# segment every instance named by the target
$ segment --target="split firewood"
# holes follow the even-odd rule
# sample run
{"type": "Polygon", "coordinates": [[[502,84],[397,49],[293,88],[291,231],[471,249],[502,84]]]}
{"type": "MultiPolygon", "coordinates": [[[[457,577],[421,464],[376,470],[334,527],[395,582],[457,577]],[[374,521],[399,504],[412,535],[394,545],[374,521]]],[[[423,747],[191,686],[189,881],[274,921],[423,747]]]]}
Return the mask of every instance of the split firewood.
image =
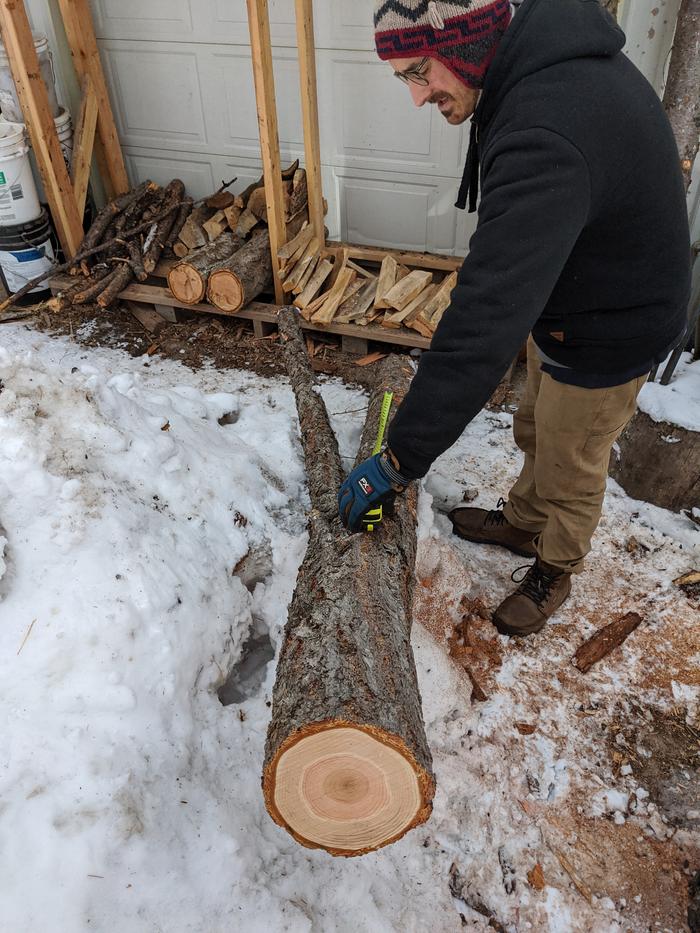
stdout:
{"type": "Polygon", "coordinates": [[[290,274],[285,280],[283,284],[283,288],[286,293],[291,292],[300,283],[311,263],[316,261],[320,253],[320,243],[317,237],[314,236],[310,241],[301,257],[290,274]]]}
{"type": "Polygon", "coordinates": [[[367,279],[376,279],[377,277],[371,272],[348,258],[346,261],[346,265],[354,270],[358,275],[363,277],[367,279]]]}
{"type": "Polygon", "coordinates": [[[206,245],[208,241],[203,225],[211,215],[211,210],[204,206],[198,206],[192,211],[181,230],[179,236],[179,240],[186,246],[188,250],[196,250],[206,245]]]}
{"type": "Polygon", "coordinates": [[[409,321],[406,321],[406,325],[428,339],[432,338],[434,331],[433,327],[425,319],[422,309],[416,316],[409,321]]]}
{"type": "Polygon", "coordinates": [[[577,669],[583,673],[587,673],[592,666],[607,656],[616,648],[622,645],[629,635],[637,629],[642,622],[641,616],[634,612],[630,612],[614,621],[599,631],[576,651],[572,662],[577,669]]]}
{"type": "Polygon", "coordinates": [[[456,286],[458,273],[455,271],[446,277],[440,285],[436,293],[424,309],[424,319],[435,329],[445,311],[449,307],[451,300],[451,294],[456,286]]]}
{"type": "Polygon", "coordinates": [[[313,322],[327,324],[331,323],[336,312],[342,300],[346,289],[357,275],[352,269],[346,268],[341,271],[335,284],[329,292],[323,305],[313,316],[313,322]]]}
{"type": "Polygon", "coordinates": [[[236,230],[236,234],[241,237],[247,237],[257,225],[259,223],[259,219],[249,210],[245,209],[241,214],[239,218],[236,230]]]}
{"type": "Polygon", "coordinates": [[[260,220],[267,222],[267,201],[265,188],[261,187],[252,192],[246,206],[246,210],[253,214],[260,220]]]}
{"type": "Polygon", "coordinates": [[[295,295],[301,294],[310,280],[317,267],[320,260],[320,252],[313,255],[312,259],[298,284],[292,290],[295,295]]]}
{"type": "Polygon", "coordinates": [[[223,312],[233,313],[239,310],[264,291],[272,289],[273,283],[269,233],[266,229],[256,232],[253,236],[243,247],[221,263],[210,273],[207,288],[207,297],[210,303],[223,312]]]}
{"type": "Polygon", "coordinates": [[[387,255],[383,261],[380,270],[377,291],[377,295],[374,306],[376,310],[389,308],[389,306],[386,302],[386,296],[397,283],[408,274],[409,270],[404,267],[400,267],[396,259],[391,255],[387,255]]]}
{"type": "Polygon", "coordinates": [[[186,304],[194,304],[204,300],[208,281],[211,273],[222,261],[229,258],[243,246],[243,239],[228,231],[199,250],[189,254],[186,259],[173,267],[168,274],[168,285],[174,297],[186,304]]]}
{"type": "Polygon", "coordinates": [[[351,323],[357,319],[362,318],[372,305],[375,299],[377,286],[377,280],[374,278],[365,282],[357,293],[345,301],[340,307],[335,319],[337,323],[351,323]]]}
{"type": "Polygon", "coordinates": [[[306,173],[304,169],[298,169],[294,174],[291,194],[287,217],[287,222],[291,222],[300,212],[307,208],[308,202],[308,191],[306,173]]]}
{"type": "Polygon", "coordinates": [[[398,328],[414,319],[418,314],[432,298],[438,290],[439,286],[435,284],[431,284],[423,291],[408,305],[402,311],[398,311],[392,314],[387,313],[382,320],[382,326],[389,328],[398,328]]]}
{"type": "MultiPolygon", "coordinates": [[[[309,542],[289,610],[278,667],[264,760],[263,785],[265,803],[272,818],[304,846],[323,849],[336,856],[359,856],[395,841],[430,817],[435,785],[430,751],[426,740],[414,661],[410,644],[411,610],[416,543],[416,490],[412,487],[397,501],[393,516],[385,515],[380,534],[350,536],[339,526],[335,493],[342,479],[338,449],[323,402],[315,390],[308,356],[295,311],[283,309],[279,318],[289,376],[296,397],[311,498],[309,542]]],[[[384,391],[394,391],[396,403],[404,397],[412,375],[405,359],[393,355],[380,364],[357,460],[372,454],[384,391]]]]}
{"type": "Polygon", "coordinates": [[[368,284],[367,280],[358,277],[354,271],[347,269],[355,274],[355,278],[351,280],[349,285],[345,289],[336,313],[333,321],[338,322],[338,314],[343,307],[350,301],[368,284]]]}
{"type": "Polygon", "coordinates": [[[233,204],[225,209],[224,212],[229,229],[233,232],[237,229],[238,223],[243,209],[235,204],[233,204]]]}
{"type": "Polygon", "coordinates": [[[277,258],[281,268],[286,263],[293,259],[295,255],[301,255],[314,235],[313,227],[305,223],[298,234],[279,249],[277,258]]]}
{"type": "Polygon", "coordinates": [[[389,307],[402,312],[432,281],[433,273],[429,271],[415,270],[397,282],[394,286],[384,297],[383,301],[389,307]]]}
{"type": "Polygon", "coordinates": [[[321,294],[317,297],[305,307],[299,310],[305,320],[309,321],[313,315],[324,305],[327,299],[329,292],[327,291],[321,294]]]}
{"type": "Polygon", "coordinates": [[[228,229],[228,223],[224,211],[221,210],[216,213],[208,220],[203,224],[203,228],[207,235],[210,242],[214,242],[222,235],[224,231],[228,229]]]}
{"type": "Polygon", "coordinates": [[[319,262],[311,278],[301,293],[294,300],[294,305],[301,309],[306,309],[314,299],[331,273],[333,268],[332,263],[328,260],[322,258],[319,262]]]}

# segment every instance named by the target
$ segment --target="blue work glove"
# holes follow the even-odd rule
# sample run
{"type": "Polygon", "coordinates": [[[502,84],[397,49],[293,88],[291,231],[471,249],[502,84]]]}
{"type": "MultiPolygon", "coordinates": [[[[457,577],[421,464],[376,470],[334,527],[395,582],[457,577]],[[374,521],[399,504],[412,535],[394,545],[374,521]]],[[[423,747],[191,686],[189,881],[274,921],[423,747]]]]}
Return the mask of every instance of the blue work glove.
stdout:
{"type": "Polygon", "coordinates": [[[365,460],[351,472],[339,489],[338,498],[338,506],[341,523],[352,532],[369,530],[365,519],[368,513],[380,507],[390,507],[396,494],[404,491],[410,481],[402,476],[388,451],[384,451],[365,460]]]}

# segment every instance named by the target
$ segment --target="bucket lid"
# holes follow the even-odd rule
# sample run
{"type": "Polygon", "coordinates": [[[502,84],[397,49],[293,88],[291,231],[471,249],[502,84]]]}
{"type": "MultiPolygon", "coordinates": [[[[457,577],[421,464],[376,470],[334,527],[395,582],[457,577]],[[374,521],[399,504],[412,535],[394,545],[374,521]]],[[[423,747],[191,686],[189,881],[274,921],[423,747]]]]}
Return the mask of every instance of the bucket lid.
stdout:
{"type": "Polygon", "coordinates": [[[16,145],[25,143],[25,128],[24,124],[0,120],[0,149],[8,149],[16,145]]]}
{"type": "MultiPolygon", "coordinates": [[[[42,34],[34,34],[33,36],[35,49],[38,55],[49,49],[49,42],[47,37],[42,34]]],[[[0,64],[5,65],[9,64],[9,58],[3,44],[0,41],[0,64]]]]}

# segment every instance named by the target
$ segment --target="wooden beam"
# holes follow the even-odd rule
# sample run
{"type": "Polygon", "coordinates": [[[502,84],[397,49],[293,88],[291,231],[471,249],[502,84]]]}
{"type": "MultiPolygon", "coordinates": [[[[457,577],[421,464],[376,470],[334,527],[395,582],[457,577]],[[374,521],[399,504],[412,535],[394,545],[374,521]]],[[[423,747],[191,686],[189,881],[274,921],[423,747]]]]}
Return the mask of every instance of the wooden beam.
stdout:
{"type": "Polygon", "coordinates": [[[464,257],[458,257],[410,251],[400,251],[388,248],[359,246],[336,241],[328,241],[326,250],[322,251],[323,256],[334,254],[340,247],[348,247],[350,259],[375,262],[381,264],[384,258],[390,254],[401,264],[415,268],[438,270],[451,272],[460,269],[464,262],[464,257]]]}
{"type": "Polygon", "coordinates": [[[309,218],[315,234],[322,246],[325,245],[324,213],[322,183],[315,49],[313,10],[312,0],[296,0],[297,43],[299,56],[302,113],[305,148],[305,165],[307,176],[309,211],[309,218]]]}
{"type": "Polygon", "coordinates": [[[86,73],[83,83],[83,93],[80,112],[75,132],[75,139],[71,169],[71,177],[75,198],[79,213],[82,217],[85,208],[98,116],[98,103],[91,77],[86,73]]]}
{"type": "Polygon", "coordinates": [[[82,82],[86,75],[90,76],[98,102],[97,136],[95,151],[103,182],[109,199],[126,192],[130,187],[100,59],[90,8],[88,0],[57,0],[60,10],[78,78],[82,82]]]}
{"type": "Polygon", "coordinates": [[[267,0],[246,0],[247,4],[260,140],[264,173],[270,243],[273,260],[273,271],[276,302],[284,304],[284,295],[276,257],[279,250],[286,242],[285,205],[281,174],[278,128],[268,6],[267,0]]]}
{"type": "Polygon", "coordinates": [[[67,258],[74,256],[83,237],[82,221],[75,201],[71,182],[60,145],[49,103],[47,90],[40,71],[38,59],[24,3],[17,0],[0,0],[0,29],[27,127],[58,236],[67,258]]]}

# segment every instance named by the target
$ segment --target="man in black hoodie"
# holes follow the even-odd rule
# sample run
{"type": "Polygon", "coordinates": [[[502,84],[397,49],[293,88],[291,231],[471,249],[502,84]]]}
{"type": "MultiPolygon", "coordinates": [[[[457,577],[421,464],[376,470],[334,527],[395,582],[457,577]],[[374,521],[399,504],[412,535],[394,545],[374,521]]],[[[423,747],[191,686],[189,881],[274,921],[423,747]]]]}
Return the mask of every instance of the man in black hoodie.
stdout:
{"type": "Polygon", "coordinates": [[[656,93],[622,53],[625,35],[595,0],[525,0],[513,18],[507,0],[386,0],[378,4],[375,20],[378,51],[410,89],[415,104],[435,103],[450,123],[460,124],[473,114],[469,153],[457,206],[474,210],[480,177],[481,197],[477,227],[449,306],[388,433],[388,448],[359,466],[339,490],[340,519],[353,531],[361,529],[364,513],[426,474],[434,460],[453,444],[484,405],[529,334],[527,391],[514,420],[515,439],[524,454],[524,466],[502,510],[456,508],[451,514],[455,533],[473,541],[500,545],[536,559],[520,586],[494,612],[494,623],[503,634],[525,635],[539,630],[570,593],[572,573],[580,572],[600,517],[612,445],[634,413],[637,396],[649,372],[679,340],[685,328],[690,272],[690,247],[684,191],[675,141],[656,93]]]}

